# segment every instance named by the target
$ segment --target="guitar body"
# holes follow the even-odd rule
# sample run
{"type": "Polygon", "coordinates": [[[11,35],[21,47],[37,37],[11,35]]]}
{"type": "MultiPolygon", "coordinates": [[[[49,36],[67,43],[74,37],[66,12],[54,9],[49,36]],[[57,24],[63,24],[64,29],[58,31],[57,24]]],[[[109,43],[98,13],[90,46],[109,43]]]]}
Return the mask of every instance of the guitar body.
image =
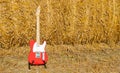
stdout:
{"type": "Polygon", "coordinates": [[[33,47],[35,43],[34,39],[33,41],[32,39],[30,42],[30,52],[28,58],[29,68],[30,70],[30,64],[31,66],[36,65],[44,65],[46,68],[46,64],[48,60],[48,56],[46,52],[41,52],[39,53],[39,57],[36,57],[36,52],[33,52],[33,47]],[[44,53],[44,60],[42,59],[43,55],[44,53]]]}

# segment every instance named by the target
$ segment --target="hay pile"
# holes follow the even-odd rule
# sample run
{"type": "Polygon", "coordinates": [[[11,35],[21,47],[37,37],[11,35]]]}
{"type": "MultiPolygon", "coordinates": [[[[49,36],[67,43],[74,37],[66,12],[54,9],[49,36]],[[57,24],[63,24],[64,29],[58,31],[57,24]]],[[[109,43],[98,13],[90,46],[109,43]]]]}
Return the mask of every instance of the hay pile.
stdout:
{"type": "Polygon", "coordinates": [[[40,4],[41,8],[40,20],[41,22],[40,24],[41,28],[41,39],[45,39],[48,43],[49,44],[85,44],[90,43],[88,44],[97,43],[104,43],[108,44],[113,43],[118,43],[120,40],[120,0],[72,0],[0,0],[0,47],[3,48],[8,48],[14,46],[23,46],[28,45],[29,40],[31,39],[35,39],[36,37],[36,17],[35,15],[36,9],[40,4]]]}

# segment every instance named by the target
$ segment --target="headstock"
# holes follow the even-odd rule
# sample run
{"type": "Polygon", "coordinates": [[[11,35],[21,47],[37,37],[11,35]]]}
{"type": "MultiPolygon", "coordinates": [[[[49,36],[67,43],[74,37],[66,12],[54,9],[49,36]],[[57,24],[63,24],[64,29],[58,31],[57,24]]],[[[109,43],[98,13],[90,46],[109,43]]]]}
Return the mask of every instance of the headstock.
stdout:
{"type": "Polygon", "coordinates": [[[40,12],[40,7],[39,5],[36,11],[36,16],[39,16],[40,12]]]}

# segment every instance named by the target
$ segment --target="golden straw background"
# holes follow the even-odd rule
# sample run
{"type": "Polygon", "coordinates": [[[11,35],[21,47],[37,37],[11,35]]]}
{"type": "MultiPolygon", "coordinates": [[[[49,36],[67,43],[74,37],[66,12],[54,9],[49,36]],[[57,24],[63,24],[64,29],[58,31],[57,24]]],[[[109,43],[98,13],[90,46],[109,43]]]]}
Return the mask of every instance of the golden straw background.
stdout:
{"type": "Polygon", "coordinates": [[[35,11],[36,13],[36,9],[40,4],[41,10],[40,18],[41,34],[41,39],[47,40],[48,44],[83,44],[90,43],[88,44],[95,43],[104,43],[108,44],[113,43],[118,43],[120,40],[120,0],[0,0],[0,47],[9,48],[7,47],[16,46],[16,45],[19,46],[27,45],[30,39],[35,39],[36,30],[36,18],[35,11]]]}

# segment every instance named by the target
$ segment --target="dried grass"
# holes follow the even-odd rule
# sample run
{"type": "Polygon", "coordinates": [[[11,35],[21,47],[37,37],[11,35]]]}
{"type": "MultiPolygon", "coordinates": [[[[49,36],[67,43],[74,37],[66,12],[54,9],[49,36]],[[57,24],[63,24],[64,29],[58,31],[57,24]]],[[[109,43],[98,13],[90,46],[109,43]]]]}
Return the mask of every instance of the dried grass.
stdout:
{"type": "Polygon", "coordinates": [[[99,48],[95,46],[93,46],[86,44],[88,45],[78,45],[74,46],[68,45],[58,45],[50,46],[52,45],[47,45],[46,50],[48,54],[49,58],[48,62],[47,63],[47,69],[44,68],[44,66],[32,66],[30,71],[29,69],[28,71],[28,62],[27,57],[29,53],[29,48],[28,46],[24,47],[13,47],[10,49],[1,49],[0,54],[0,64],[1,62],[0,69],[0,73],[62,73],[60,72],[65,73],[119,73],[120,71],[120,45],[119,48],[115,47],[112,49],[111,50],[110,46],[106,46],[106,44],[96,44],[100,46],[99,48]]]}
{"type": "Polygon", "coordinates": [[[40,4],[41,8],[41,12],[40,16],[41,22],[40,24],[41,28],[41,39],[43,39],[47,40],[47,43],[50,44],[91,44],[98,43],[115,44],[119,42],[120,40],[120,14],[120,0],[72,0],[36,0],[0,0],[0,47],[5,48],[9,48],[13,46],[22,46],[27,45],[30,39],[35,39],[36,19],[35,13],[36,9],[40,4]]]}

